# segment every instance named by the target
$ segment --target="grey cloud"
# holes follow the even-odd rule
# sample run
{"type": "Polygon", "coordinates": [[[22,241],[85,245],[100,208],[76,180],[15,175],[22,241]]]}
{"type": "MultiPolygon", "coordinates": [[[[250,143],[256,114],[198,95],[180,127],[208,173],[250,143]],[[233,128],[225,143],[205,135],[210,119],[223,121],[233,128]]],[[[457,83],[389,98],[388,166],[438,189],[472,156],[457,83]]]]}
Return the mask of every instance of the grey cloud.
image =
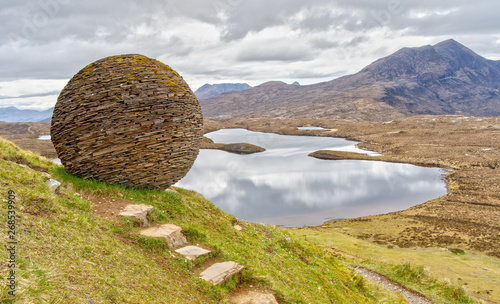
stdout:
{"type": "Polygon", "coordinates": [[[309,42],[311,46],[315,49],[332,49],[344,47],[355,47],[362,43],[369,41],[369,37],[367,36],[357,36],[352,38],[347,42],[343,42],[343,43],[336,41],[331,40],[324,38],[315,38],[310,40],[309,42]]]}
{"type": "Polygon", "coordinates": [[[332,79],[341,76],[345,75],[349,72],[345,70],[336,71],[328,73],[318,72],[315,71],[310,69],[305,69],[303,70],[296,70],[290,73],[289,76],[291,78],[311,79],[330,78],[332,79]]]}
{"type": "Polygon", "coordinates": [[[241,3],[228,11],[229,16],[223,40],[228,41],[236,40],[244,38],[250,32],[258,32],[268,27],[287,24],[291,16],[303,10],[304,8],[323,4],[329,2],[325,0],[314,0],[310,1],[294,0],[276,0],[272,1],[262,0],[253,0],[251,1],[241,1],[241,3]]]}
{"type": "Polygon", "coordinates": [[[433,15],[419,19],[414,19],[406,20],[406,22],[412,29],[412,33],[420,35],[457,35],[477,34],[481,35],[494,34],[498,34],[500,26],[500,18],[498,18],[498,12],[500,9],[500,2],[496,8],[489,7],[479,4],[470,5],[469,7],[463,7],[446,15],[433,15]]]}
{"type": "Polygon", "coordinates": [[[312,50],[307,48],[301,47],[297,47],[286,45],[273,46],[269,45],[258,45],[254,47],[242,50],[235,58],[239,61],[282,61],[286,62],[299,61],[308,61],[314,58],[312,50]]]}
{"type": "Polygon", "coordinates": [[[25,98],[38,97],[53,96],[53,95],[57,96],[60,92],[61,91],[52,91],[45,93],[31,94],[16,96],[4,96],[0,95],[0,100],[9,99],[21,99],[25,98]]]}
{"type": "Polygon", "coordinates": [[[364,42],[370,41],[369,40],[369,38],[365,36],[359,36],[352,38],[349,42],[344,45],[350,47],[355,47],[364,42]]]}
{"type": "Polygon", "coordinates": [[[345,18],[345,16],[341,17],[337,17],[333,16],[331,11],[323,11],[316,14],[312,14],[303,20],[298,24],[297,23],[297,28],[304,30],[313,31],[326,31],[335,24],[339,22],[339,19],[345,18]]]}
{"type": "Polygon", "coordinates": [[[341,45],[339,42],[333,41],[323,38],[314,38],[316,39],[311,39],[310,42],[311,46],[316,49],[327,49],[336,48],[340,46],[341,45]]]}

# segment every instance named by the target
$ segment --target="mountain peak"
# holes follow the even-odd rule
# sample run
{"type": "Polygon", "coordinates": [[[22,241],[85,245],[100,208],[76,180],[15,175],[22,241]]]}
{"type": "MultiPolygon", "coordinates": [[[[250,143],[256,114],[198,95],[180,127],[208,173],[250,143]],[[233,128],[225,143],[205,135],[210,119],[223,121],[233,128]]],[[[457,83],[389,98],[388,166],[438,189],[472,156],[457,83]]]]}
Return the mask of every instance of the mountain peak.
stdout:
{"type": "Polygon", "coordinates": [[[454,39],[449,39],[434,45],[427,45],[420,47],[404,48],[367,66],[358,73],[319,84],[300,87],[279,82],[267,82],[243,93],[237,92],[221,95],[202,105],[205,117],[236,117],[240,118],[257,117],[321,118],[332,119],[387,120],[410,115],[431,114],[437,115],[452,114],[479,116],[500,116],[500,62],[485,59],[454,39]]]}
{"type": "Polygon", "coordinates": [[[445,40],[434,45],[435,47],[442,46],[459,46],[463,47],[463,45],[452,38],[445,40]]]}
{"type": "Polygon", "coordinates": [[[434,45],[434,49],[439,53],[443,54],[444,55],[450,55],[455,56],[462,53],[462,54],[466,54],[479,57],[479,55],[474,52],[473,51],[462,44],[453,39],[449,39],[434,45]]]}

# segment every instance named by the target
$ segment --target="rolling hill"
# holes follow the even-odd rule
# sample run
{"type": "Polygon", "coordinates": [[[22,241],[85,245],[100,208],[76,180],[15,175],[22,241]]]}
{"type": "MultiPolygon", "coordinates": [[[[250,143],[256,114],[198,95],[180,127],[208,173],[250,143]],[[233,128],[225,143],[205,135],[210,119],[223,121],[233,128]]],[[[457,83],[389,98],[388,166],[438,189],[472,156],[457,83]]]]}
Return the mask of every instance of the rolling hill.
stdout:
{"type": "Polygon", "coordinates": [[[251,86],[245,83],[224,83],[222,84],[206,84],[199,88],[194,92],[198,99],[204,99],[212,97],[224,92],[231,91],[242,91],[251,88],[251,86]]]}

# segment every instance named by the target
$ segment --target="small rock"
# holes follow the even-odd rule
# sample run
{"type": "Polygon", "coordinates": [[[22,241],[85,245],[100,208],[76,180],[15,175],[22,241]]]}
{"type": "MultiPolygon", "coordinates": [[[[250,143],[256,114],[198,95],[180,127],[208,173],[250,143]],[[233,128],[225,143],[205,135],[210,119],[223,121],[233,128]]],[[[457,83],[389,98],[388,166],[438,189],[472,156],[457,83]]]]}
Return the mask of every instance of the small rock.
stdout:
{"type": "Polygon", "coordinates": [[[200,278],[214,285],[218,285],[223,283],[233,275],[238,273],[244,269],[244,266],[232,261],[217,263],[213,265],[204,271],[200,274],[200,278]]]}
{"type": "Polygon", "coordinates": [[[240,231],[244,230],[243,229],[240,225],[236,225],[232,226],[237,230],[240,231]]]}
{"type": "Polygon", "coordinates": [[[176,248],[187,244],[187,240],[182,232],[182,228],[172,224],[164,224],[159,226],[155,227],[148,228],[141,231],[140,234],[145,236],[152,237],[162,237],[166,239],[168,244],[169,249],[176,248]]]}
{"type": "Polygon", "coordinates": [[[59,186],[61,186],[61,183],[56,180],[52,179],[50,179],[46,181],[47,186],[49,187],[51,191],[56,191],[59,186]]]}
{"type": "Polygon", "coordinates": [[[150,211],[154,209],[154,207],[152,206],[140,204],[136,204],[134,205],[127,205],[123,211],[119,214],[120,216],[133,218],[143,222],[143,226],[147,226],[148,222],[147,220],[147,216],[150,211]]]}
{"type": "Polygon", "coordinates": [[[181,248],[174,251],[180,254],[190,261],[194,261],[197,257],[210,253],[211,251],[195,246],[188,246],[181,248]]]}
{"type": "Polygon", "coordinates": [[[168,192],[173,193],[179,193],[177,191],[170,188],[168,188],[164,191],[168,192]]]}

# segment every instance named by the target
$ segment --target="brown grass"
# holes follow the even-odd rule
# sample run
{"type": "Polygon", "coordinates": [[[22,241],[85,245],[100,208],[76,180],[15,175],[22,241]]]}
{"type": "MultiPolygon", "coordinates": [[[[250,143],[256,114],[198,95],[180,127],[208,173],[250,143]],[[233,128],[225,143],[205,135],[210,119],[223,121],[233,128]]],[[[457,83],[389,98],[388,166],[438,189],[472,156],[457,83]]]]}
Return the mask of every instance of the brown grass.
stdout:
{"type": "Polygon", "coordinates": [[[57,154],[50,140],[37,140],[42,135],[50,135],[50,123],[32,122],[12,123],[0,122],[0,137],[11,141],[23,149],[28,150],[48,158],[57,158],[57,154]]]}

